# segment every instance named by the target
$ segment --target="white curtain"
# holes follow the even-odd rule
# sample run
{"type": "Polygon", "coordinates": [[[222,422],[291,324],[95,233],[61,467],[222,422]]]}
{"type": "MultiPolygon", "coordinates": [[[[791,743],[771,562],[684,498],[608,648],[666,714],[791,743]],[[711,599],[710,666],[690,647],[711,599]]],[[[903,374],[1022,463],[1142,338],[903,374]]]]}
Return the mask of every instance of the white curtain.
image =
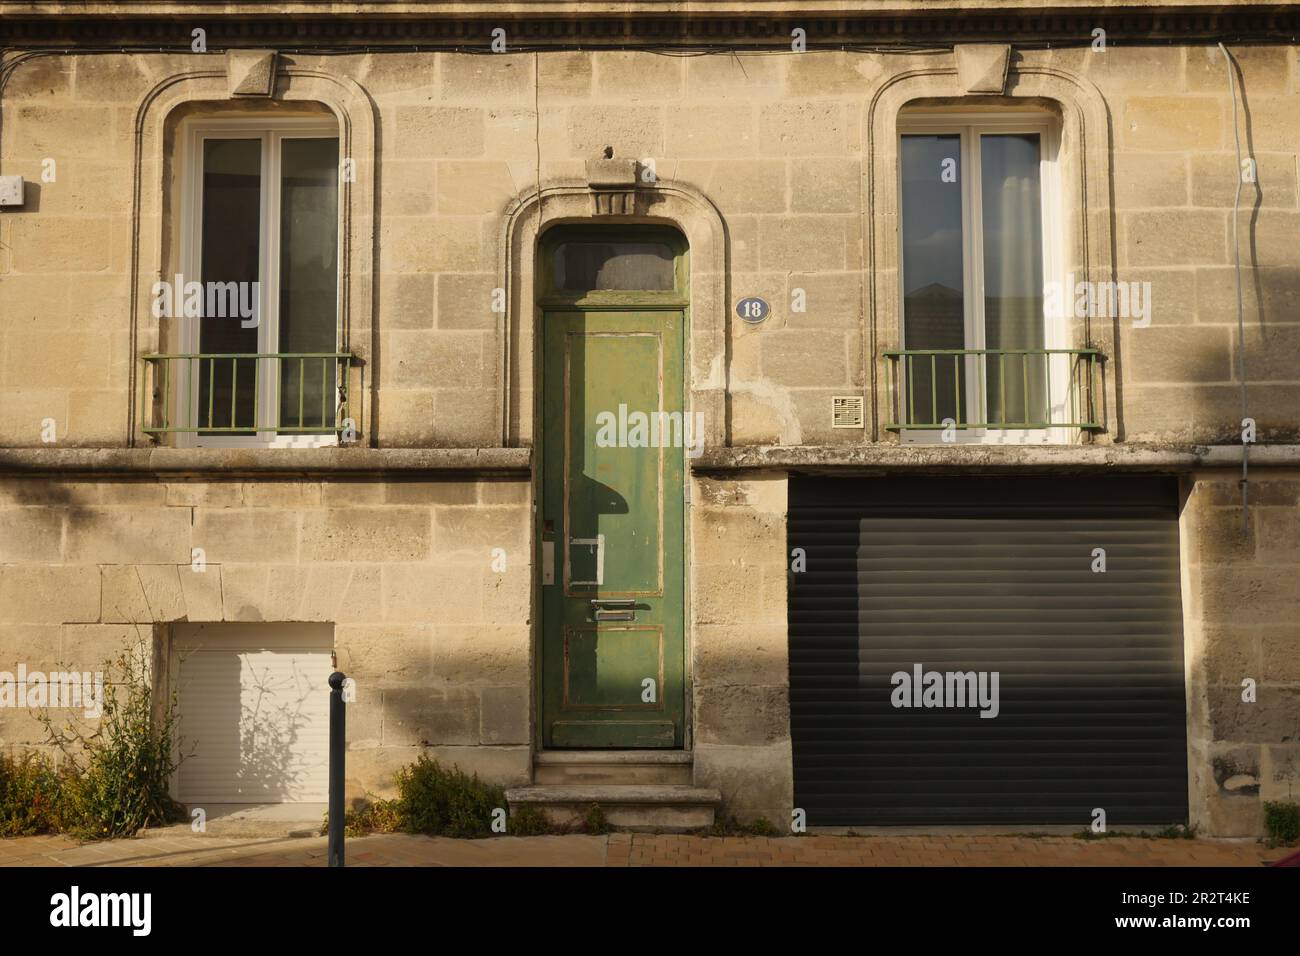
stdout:
{"type": "MultiPolygon", "coordinates": [[[[1034,134],[1002,134],[981,136],[982,219],[983,225],[985,343],[989,349],[1039,349],[1044,347],[1041,197],[1038,136],[1034,134]]],[[[986,369],[988,415],[990,424],[1031,425],[1046,422],[1046,358],[1038,355],[989,356],[986,369]]]]}

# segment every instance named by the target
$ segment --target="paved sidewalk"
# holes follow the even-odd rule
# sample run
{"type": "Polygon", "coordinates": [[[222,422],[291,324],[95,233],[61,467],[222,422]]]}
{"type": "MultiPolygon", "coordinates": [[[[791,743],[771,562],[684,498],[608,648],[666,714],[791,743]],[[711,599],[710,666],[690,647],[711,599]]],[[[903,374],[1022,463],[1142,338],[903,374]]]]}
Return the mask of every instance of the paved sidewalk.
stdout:
{"type": "MultiPolygon", "coordinates": [[[[400,834],[375,835],[348,840],[345,857],[349,866],[1069,866],[1259,866],[1294,851],[1267,848],[1255,842],[1121,838],[1083,840],[1071,837],[975,836],[807,836],[770,839],[758,837],[706,837],[618,833],[607,836],[558,836],[457,840],[400,834]]],[[[325,866],[326,838],[233,838],[168,834],[82,845],[59,835],[0,840],[0,866],[325,866]]]]}

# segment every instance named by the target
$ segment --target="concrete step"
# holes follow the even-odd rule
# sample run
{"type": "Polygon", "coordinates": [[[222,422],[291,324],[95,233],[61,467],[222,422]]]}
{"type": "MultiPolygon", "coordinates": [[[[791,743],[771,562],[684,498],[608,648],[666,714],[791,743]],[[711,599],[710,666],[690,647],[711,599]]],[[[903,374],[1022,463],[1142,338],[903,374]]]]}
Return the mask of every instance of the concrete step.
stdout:
{"type": "Polygon", "coordinates": [[[689,785],[693,782],[691,754],[680,751],[552,751],[538,753],[535,758],[534,783],[547,786],[588,785],[689,785]]]}
{"type": "Polygon", "coordinates": [[[582,822],[593,803],[599,806],[610,826],[622,830],[689,830],[712,825],[722,798],[718,790],[677,785],[536,785],[507,790],[506,797],[512,809],[531,805],[541,810],[553,824],[572,825],[582,822]]]}

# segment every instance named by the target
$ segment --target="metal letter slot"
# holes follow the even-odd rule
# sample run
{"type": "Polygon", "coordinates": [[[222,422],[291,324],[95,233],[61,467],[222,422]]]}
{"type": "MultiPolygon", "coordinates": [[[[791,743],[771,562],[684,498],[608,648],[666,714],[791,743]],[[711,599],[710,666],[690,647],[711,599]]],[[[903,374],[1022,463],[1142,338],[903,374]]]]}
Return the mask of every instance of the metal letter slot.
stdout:
{"type": "Polygon", "coordinates": [[[636,601],[631,599],[591,599],[593,621],[631,621],[635,619],[636,609],[636,601]]]}

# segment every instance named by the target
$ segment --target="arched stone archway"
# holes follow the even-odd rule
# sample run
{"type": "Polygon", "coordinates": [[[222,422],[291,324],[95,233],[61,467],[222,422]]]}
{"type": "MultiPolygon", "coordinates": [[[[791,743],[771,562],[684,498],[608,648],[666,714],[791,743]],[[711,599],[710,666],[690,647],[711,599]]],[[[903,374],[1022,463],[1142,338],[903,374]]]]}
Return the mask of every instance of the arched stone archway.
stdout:
{"type": "Polygon", "coordinates": [[[690,252],[690,300],[687,347],[688,397],[693,410],[705,413],[706,445],[719,447],[729,441],[726,418],[729,244],[726,224],[715,206],[700,192],[684,184],[662,181],[635,190],[635,203],[596,203],[603,190],[589,182],[573,180],[544,184],[517,197],[506,210],[500,235],[499,271],[506,294],[506,306],[499,338],[499,387],[502,445],[532,445],[533,352],[537,329],[535,257],[538,239],[547,229],[560,224],[667,224],[676,227],[686,238],[690,252]],[[624,214],[594,214],[595,209],[612,207],[633,210],[624,214]]]}
{"type": "MultiPolygon", "coordinates": [[[[1112,180],[1109,113],[1100,91],[1089,81],[1048,62],[1036,63],[1032,53],[1011,54],[1002,94],[995,99],[1009,104],[1036,100],[1052,102],[1061,116],[1060,173],[1065,267],[1078,279],[1099,282],[1114,280],[1115,265],[1110,184],[1112,180]]],[[[877,358],[883,350],[901,347],[901,305],[898,294],[900,252],[897,178],[899,163],[898,117],[906,105],[919,100],[946,101],[956,105],[968,97],[981,97],[979,103],[991,102],[987,93],[967,89],[954,58],[951,65],[905,71],[884,78],[869,97],[864,126],[865,135],[869,288],[866,367],[871,369],[873,440],[881,440],[879,410],[888,407],[889,400],[877,358]]],[[[1122,439],[1119,398],[1118,335],[1115,321],[1080,319],[1069,332],[1075,342],[1098,348],[1116,367],[1105,373],[1104,405],[1115,417],[1115,427],[1098,439],[1104,441],[1122,439]]]]}
{"type": "MultiPolygon", "coordinates": [[[[177,232],[173,185],[167,174],[175,162],[174,119],[186,107],[242,105],[255,110],[260,104],[320,106],[332,113],[338,125],[340,156],[352,160],[349,175],[340,178],[339,316],[342,341],[358,360],[350,390],[358,400],[351,406],[361,434],[374,441],[374,396],[362,394],[360,372],[376,355],[374,311],[374,254],[376,123],[374,107],[363,89],[350,78],[306,65],[282,64],[272,72],[269,96],[236,96],[232,91],[228,60],[221,60],[221,67],[183,70],[162,76],[141,99],[134,118],[134,174],[131,231],[131,367],[129,444],[141,441],[138,384],[138,355],[160,348],[160,328],[150,309],[152,284],[174,264],[177,232]]],[[[369,373],[365,384],[373,393],[378,377],[369,373]]]]}

